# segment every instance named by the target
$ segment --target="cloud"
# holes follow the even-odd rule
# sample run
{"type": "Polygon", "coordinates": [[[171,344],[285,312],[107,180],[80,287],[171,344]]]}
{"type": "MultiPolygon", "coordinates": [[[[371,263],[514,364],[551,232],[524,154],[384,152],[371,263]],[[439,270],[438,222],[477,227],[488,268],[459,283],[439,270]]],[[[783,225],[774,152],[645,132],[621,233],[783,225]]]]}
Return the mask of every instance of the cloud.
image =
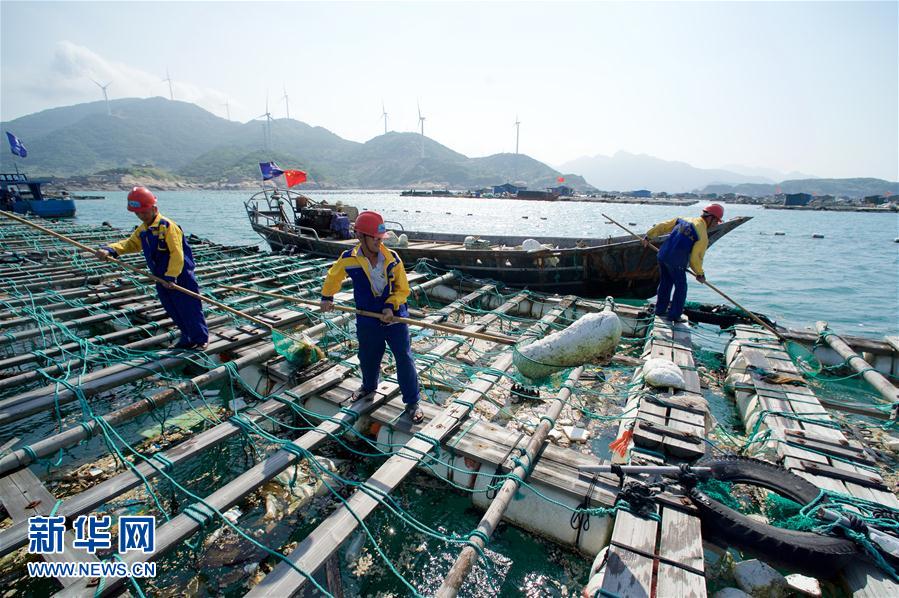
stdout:
{"type": "MultiPolygon", "coordinates": [[[[28,95],[38,103],[49,102],[56,106],[61,102],[78,103],[102,98],[101,91],[94,82],[109,86],[108,91],[110,99],[133,97],[169,96],[169,86],[160,74],[150,73],[126,64],[107,59],[88,48],[68,41],[61,41],[56,44],[52,60],[43,73],[30,79],[19,80],[18,85],[20,92],[28,95]]],[[[173,73],[172,88],[174,99],[197,104],[216,114],[224,115],[224,103],[230,101],[228,94],[216,89],[199,86],[177,79],[177,74],[173,73]]],[[[240,109],[239,103],[231,101],[232,113],[240,109]]]]}

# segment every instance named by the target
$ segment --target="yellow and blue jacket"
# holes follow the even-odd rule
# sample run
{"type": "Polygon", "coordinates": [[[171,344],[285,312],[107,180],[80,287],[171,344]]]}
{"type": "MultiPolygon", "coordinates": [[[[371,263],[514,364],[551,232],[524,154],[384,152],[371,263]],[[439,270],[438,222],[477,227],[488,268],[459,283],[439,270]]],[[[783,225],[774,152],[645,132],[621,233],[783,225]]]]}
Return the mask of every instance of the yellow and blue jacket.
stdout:
{"type": "Polygon", "coordinates": [[[703,266],[704,255],[708,247],[708,239],[706,222],[700,217],[695,218],[675,218],[655,225],[647,232],[646,236],[651,238],[671,233],[659,250],[658,257],[659,261],[680,267],[686,267],[688,263],[697,275],[704,275],[703,266]]]}
{"type": "Polygon", "coordinates": [[[173,221],[157,213],[156,218],[149,226],[141,222],[128,239],[102,247],[117,256],[142,251],[152,275],[174,282],[183,272],[192,275],[195,267],[191,249],[183,235],[181,228],[173,221]]]}
{"type": "Polygon", "coordinates": [[[352,279],[355,304],[357,309],[381,313],[385,306],[391,307],[395,315],[403,317],[409,316],[406,301],[411,291],[403,264],[397,253],[389,249],[382,243],[379,248],[384,258],[385,279],[387,283],[381,294],[376,294],[371,281],[371,265],[368,259],[363,255],[360,244],[342,253],[328,271],[321,293],[322,299],[333,300],[333,296],[340,290],[342,281],[348,276],[352,279]]]}

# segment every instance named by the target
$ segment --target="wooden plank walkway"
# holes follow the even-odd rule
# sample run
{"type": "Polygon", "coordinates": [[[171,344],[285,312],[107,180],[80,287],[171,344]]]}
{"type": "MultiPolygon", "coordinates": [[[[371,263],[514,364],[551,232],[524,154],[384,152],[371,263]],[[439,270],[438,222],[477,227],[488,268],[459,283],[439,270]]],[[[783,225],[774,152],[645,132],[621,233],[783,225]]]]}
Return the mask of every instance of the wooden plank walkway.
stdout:
{"type": "MultiPolygon", "coordinates": [[[[758,327],[739,325],[734,328],[735,338],[728,347],[726,357],[729,375],[735,382],[735,397],[747,431],[768,435],[763,448],[786,467],[821,488],[875,502],[894,508],[899,508],[899,500],[887,487],[860,443],[846,437],[803,379],[800,372],[776,337],[758,327]],[[789,376],[790,383],[776,384],[771,374],[789,376]]],[[[848,566],[844,572],[844,578],[853,596],[867,598],[899,595],[899,585],[887,579],[872,565],[860,561],[848,566]]]]}
{"type": "MultiPolygon", "coordinates": [[[[620,512],[616,515],[612,538],[606,557],[600,589],[612,595],[654,598],[677,596],[688,598],[705,598],[706,590],[700,520],[691,506],[667,502],[653,506],[661,521],[639,517],[627,512],[620,512]]],[[[679,366],[686,382],[686,390],[660,392],[643,383],[641,367],[634,374],[634,384],[625,411],[636,410],[632,450],[629,454],[629,463],[633,465],[653,465],[691,462],[704,455],[708,406],[701,393],[700,383],[693,359],[690,331],[684,324],[673,325],[662,319],[656,318],[643,354],[643,358],[662,357],[672,361],[679,366]]],[[[627,476],[624,483],[639,482],[640,478],[627,476]]],[[[626,419],[621,426],[622,433],[632,425],[626,419]]],[[[615,455],[617,462],[625,462],[624,458],[615,455]]]]}

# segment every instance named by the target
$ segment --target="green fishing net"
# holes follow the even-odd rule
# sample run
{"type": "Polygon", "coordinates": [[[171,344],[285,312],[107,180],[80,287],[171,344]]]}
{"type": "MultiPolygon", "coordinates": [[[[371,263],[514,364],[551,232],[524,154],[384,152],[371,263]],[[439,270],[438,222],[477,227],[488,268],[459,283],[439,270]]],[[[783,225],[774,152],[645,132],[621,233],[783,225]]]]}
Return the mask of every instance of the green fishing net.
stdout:
{"type": "Polygon", "coordinates": [[[318,362],[325,358],[324,352],[309,339],[303,336],[288,335],[276,330],[272,330],[272,339],[276,352],[287,360],[291,365],[298,366],[307,366],[318,362]]]}

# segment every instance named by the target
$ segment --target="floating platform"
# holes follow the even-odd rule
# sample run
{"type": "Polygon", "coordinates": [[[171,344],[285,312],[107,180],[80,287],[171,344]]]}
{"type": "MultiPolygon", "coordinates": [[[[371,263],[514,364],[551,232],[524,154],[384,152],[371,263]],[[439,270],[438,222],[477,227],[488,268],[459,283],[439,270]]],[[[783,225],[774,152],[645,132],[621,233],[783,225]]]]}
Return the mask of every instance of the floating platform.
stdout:
{"type": "MultiPolygon", "coordinates": [[[[156,561],[164,573],[155,580],[58,578],[59,596],[114,595],[137,586],[147,596],[198,588],[199,578],[183,556],[189,545],[198,558],[213,558],[232,585],[215,585],[218,573],[207,573],[202,591],[257,596],[293,596],[317,588],[337,595],[341,590],[341,554],[368,532],[373,513],[387,511],[410,529],[438,536],[442,551],[464,555],[474,547],[490,549],[498,518],[567,549],[572,557],[595,566],[580,582],[591,595],[706,596],[704,546],[698,512],[676,482],[652,498],[652,517],[624,507],[622,489],[651,478],[586,473],[582,470],[610,463],[689,465],[708,455],[713,422],[693,351],[692,328],[652,317],[643,307],[501,289],[496,283],[409,270],[411,315],[459,331],[436,334],[413,328],[413,348],[424,398],[425,422],[415,425],[406,418],[389,357],[383,381],[374,394],[361,398],[352,319],[281,299],[264,298],[230,288],[236,285],[316,300],[330,261],[305,255],[274,255],[192,239],[202,292],[281,330],[302,332],[326,351],[330,359],[298,370],[277,354],[268,329],[209,308],[210,344],[204,353],[168,350],[177,334],[158,302],[152,281],[128,274],[19,225],[0,220],[0,245],[10,260],[0,266],[0,504],[0,573],[22,571],[30,515],[65,516],[66,561],[156,561]],[[584,364],[539,385],[520,379],[512,365],[513,347],[499,340],[526,342],[562,328],[582,315],[611,307],[621,317],[623,337],[613,365],[584,364]],[[90,555],[73,548],[72,522],[82,514],[156,514],[156,552],[90,555]],[[404,512],[396,498],[419,471],[432,476],[441,488],[465,496],[486,515],[474,530],[438,530],[404,512]],[[678,366],[687,384],[683,390],[649,388],[643,380],[642,361],[664,356],[678,366]],[[605,447],[624,432],[632,433],[624,456],[611,458],[605,447]],[[329,464],[323,453],[363,467],[357,478],[329,464]],[[215,551],[226,535],[243,547],[226,559],[215,551]],[[470,332],[486,332],[496,340],[468,338],[470,332]],[[291,542],[291,529],[306,530],[291,542]]],[[[772,386],[758,371],[796,375],[777,340],[760,329],[737,324],[726,357],[728,372],[739,379],[735,402],[747,426],[773,430],[765,454],[818,485],[894,507],[899,504],[863,444],[820,422],[797,422],[782,415],[794,403],[827,417],[826,400],[819,404],[808,385],[772,386]]],[[[865,563],[846,568],[844,584],[861,597],[897,588],[865,563]]],[[[125,238],[125,230],[53,222],[53,230],[94,245],[125,238]]],[[[22,594],[47,591],[19,574],[10,588],[22,594]]],[[[866,341],[885,363],[896,356],[876,341],[866,341]]],[[[421,572],[405,560],[397,574],[415,577],[421,572]]],[[[369,540],[373,557],[394,564],[369,540]]],[[[335,299],[350,303],[353,295],[347,286],[335,299]]],[[[127,262],[141,266],[141,256],[126,256],[127,262]]]]}

